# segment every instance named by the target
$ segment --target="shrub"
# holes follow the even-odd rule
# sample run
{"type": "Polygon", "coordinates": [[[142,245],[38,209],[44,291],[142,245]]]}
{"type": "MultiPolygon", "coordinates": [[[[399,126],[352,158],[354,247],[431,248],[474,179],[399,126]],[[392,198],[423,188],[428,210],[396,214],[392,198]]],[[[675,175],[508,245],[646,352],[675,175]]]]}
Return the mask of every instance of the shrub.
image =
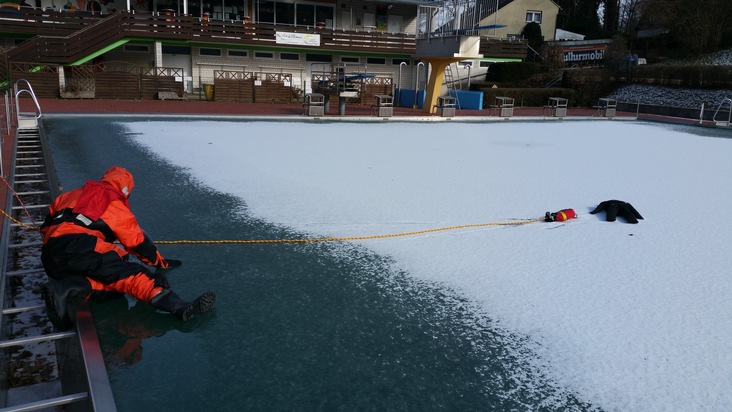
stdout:
{"type": "Polygon", "coordinates": [[[486,76],[486,81],[493,82],[499,82],[518,83],[523,82],[541,71],[541,67],[539,64],[531,62],[510,62],[508,63],[494,63],[489,66],[486,76]]]}

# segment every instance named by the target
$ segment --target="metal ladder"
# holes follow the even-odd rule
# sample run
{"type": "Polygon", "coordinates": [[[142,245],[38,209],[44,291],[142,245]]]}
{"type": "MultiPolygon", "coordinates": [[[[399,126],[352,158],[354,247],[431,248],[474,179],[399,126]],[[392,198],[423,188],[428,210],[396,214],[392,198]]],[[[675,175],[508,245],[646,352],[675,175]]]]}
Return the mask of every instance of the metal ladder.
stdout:
{"type": "Polygon", "coordinates": [[[97,410],[97,405],[103,404],[106,411],[115,409],[93,322],[86,306],[77,313],[76,330],[55,332],[46,312],[46,306],[40,292],[46,282],[46,276],[40,260],[41,233],[31,228],[40,226],[51,202],[58,193],[58,185],[42,127],[40,108],[29,83],[22,90],[16,81],[16,99],[17,123],[10,175],[6,180],[12,191],[8,191],[5,211],[17,221],[5,218],[2,229],[2,240],[0,244],[0,260],[3,264],[0,273],[0,301],[2,308],[0,335],[1,364],[9,369],[0,373],[0,389],[0,412],[44,410],[54,410],[59,407],[69,411],[82,411],[97,410]],[[30,93],[36,106],[36,113],[19,113],[18,97],[23,93],[30,93]]]}
{"type": "MultiPolygon", "coordinates": [[[[459,71],[458,74],[458,81],[456,82],[453,75],[452,68],[452,64],[448,64],[445,69],[445,74],[444,72],[445,80],[445,84],[447,88],[449,96],[451,90],[455,90],[454,96],[457,108],[461,110],[461,106],[459,100],[459,95],[456,90],[462,90],[462,86],[459,77],[459,71]]],[[[456,63],[456,72],[458,69],[456,63]]]]}

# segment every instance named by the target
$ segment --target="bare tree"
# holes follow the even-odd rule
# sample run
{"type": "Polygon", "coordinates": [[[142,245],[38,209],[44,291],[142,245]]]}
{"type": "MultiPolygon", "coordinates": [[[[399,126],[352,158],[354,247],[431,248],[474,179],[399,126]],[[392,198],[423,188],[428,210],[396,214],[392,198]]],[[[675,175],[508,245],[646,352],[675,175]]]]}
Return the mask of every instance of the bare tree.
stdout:
{"type": "Polygon", "coordinates": [[[728,0],[648,0],[643,3],[643,15],[644,19],[657,22],[669,29],[676,39],[692,54],[698,54],[711,51],[718,47],[725,32],[732,21],[732,1],[728,0]]]}
{"type": "Polygon", "coordinates": [[[640,21],[643,4],[646,0],[620,0],[618,15],[619,18],[618,31],[627,35],[633,34],[637,27],[640,21]]]}

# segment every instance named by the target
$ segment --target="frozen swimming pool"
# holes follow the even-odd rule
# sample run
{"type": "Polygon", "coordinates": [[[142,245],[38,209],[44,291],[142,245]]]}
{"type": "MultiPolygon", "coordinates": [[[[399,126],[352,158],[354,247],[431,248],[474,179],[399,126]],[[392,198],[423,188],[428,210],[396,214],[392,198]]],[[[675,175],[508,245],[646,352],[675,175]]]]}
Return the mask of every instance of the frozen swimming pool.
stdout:
{"type": "Polygon", "coordinates": [[[224,239],[370,235],[536,217],[566,207],[575,207],[581,218],[565,224],[538,223],[519,227],[489,227],[406,238],[340,244],[163,246],[163,253],[186,262],[170,279],[185,297],[211,287],[220,295],[216,311],[185,326],[140,304],[129,311],[122,300],[94,308],[119,410],[138,410],[153,404],[161,410],[316,409],[482,409],[669,410],[681,405],[693,409],[728,409],[732,404],[729,338],[732,290],[725,274],[731,258],[718,250],[732,235],[732,229],[722,218],[732,193],[725,180],[731,171],[732,140],[694,135],[700,130],[613,121],[492,124],[325,124],[89,119],[61,119],[46,121],[61,182],[68,188],[97,177],[111,164],[120,164],[135,172],[137,187],[131,200],[144,228],[156,239],[224,239]],[[646,218],[638,225],[605,222],[586,213],[600,201],[614,197],[632,202],[646,218]],[[704,219],[693,213],[702,203],[704,219]]]}

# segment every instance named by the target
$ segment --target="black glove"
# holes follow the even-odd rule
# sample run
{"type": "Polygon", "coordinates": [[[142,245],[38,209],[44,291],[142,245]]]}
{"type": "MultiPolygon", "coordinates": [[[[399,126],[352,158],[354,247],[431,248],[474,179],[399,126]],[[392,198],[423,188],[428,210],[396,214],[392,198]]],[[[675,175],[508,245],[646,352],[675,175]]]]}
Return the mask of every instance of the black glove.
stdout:
{"type": "Polygon", "coordinates": [[[168,264],[168,269],[171,269],[176,268],[182,265],[182,261],[181,260],[171,259],[166,258],[165,260],[168,264]]]}
{"type": "Polygon", "coordinates": [[[624,218],[628,223],[637,224],[639,219],[644,219],[635,208],[629,203],[618,200],[608,200],[602,202],[592,211],[589,213],[594,214],[604,210],[606,211],[606,220],[613,223],[616,219],[616,216],[619,215],[624,218]]]}

